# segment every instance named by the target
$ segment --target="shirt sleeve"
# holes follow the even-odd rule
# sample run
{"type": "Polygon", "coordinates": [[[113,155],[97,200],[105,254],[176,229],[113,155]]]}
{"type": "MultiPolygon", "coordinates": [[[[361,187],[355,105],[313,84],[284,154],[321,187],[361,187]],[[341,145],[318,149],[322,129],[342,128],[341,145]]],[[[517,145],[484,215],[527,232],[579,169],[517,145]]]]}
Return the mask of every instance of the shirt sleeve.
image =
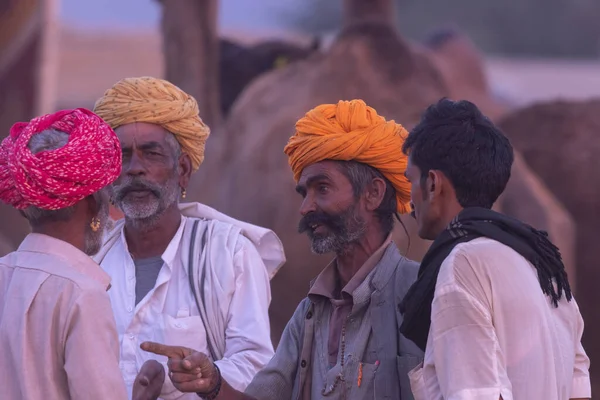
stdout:
{"type": "Polygon", "coordinates": [[[270,334],[270,326],[268,310],[271,299],[270,284],[267,272],[263,262],[253,244],[243,236],[239,240],[241,245],[234,255],[234,269],[241,272],[236,274],[235,288],[228,311],[224,357],[216,362],[223,376],[234,389],[243,391],[253,378],[257,372],[265,366],[273,356],[274,352],[270,334]]]}
{"type": "MultiPolygon", "coordinates": [[[[581,342],[584,329],[584,321],[578,309],[577,314],[578,317],[577,324],[575,356],[573,379],[570,398],[572,399],[587,398],[591,398],[591,383],[589,373],[590,361],[585,351],[581,342]]],[[[574,298],[571,302],[575,302],[574,298]]]]}
{"type": "MultiPolygon", "coordinates": [[[[222,376],[233,388],[243,392],[259,370],[263,368],[274,355],[274,351],[271,339],[269,315],[268,311],[271,299],[270,283],[267,272],[261,257],[253,244],[245,237],[240,235],[236,242],[232,260],[235,273],[235,285],[227,311],[225,333],[225,350],[222,358],[214,363],[219,367],[222,376]]],[[[161,398],[171,400],[180,400],[197,398],[196,393],[182,393],[177,390],[167,375],[161,393],[161,398]]],[[[168,374],[167,361],[162,363],[168,374]]]]}
{"type": "Polygon", "coordinates": [[[450,269],[454,275],[462,275],[457,278],[438,283],[432,307],[430,335],[430,340],[433,347],[433,360],[440,389],[444,399],[459,400],[498,399],[501,395],[505,399],[512,399],[510,383],[508,379],[504,360],[495,331],[490,313],[486,306],[486,299],[480,299],[482,291],[478,289],[477,279],[465,256],[459,252],[451,259],[447,259],[448,264],[442,267],[450,269]]]}
{"type": "Polygon", "coordinates": [[[291,399],[293,394],[294,386],[297,375],[298,365],[303,340],[304,320],[309,303],[308,299],[304,299],[300,304],[285,328],[275,354],[267,366],[258,373],[244,392],[248,395],[258,400],[272,400],[291,399]]]}
{"type": "Polygon", "coordinates": [[[127,399],[126,389],[119,366],[119,345],[113,313],[107,293],[100,288],[93,288],[84,290],[74,303],[69,313],[65,330],[65,363],[64,367],[67,375],[71,398],[77,398],[95,400],[116,399],[127,399]]]}

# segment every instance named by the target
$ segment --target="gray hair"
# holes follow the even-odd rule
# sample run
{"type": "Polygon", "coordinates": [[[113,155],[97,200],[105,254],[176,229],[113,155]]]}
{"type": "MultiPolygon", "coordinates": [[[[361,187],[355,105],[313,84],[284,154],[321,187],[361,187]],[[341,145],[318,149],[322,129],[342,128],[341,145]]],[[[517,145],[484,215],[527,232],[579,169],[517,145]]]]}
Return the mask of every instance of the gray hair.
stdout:
{"type": "Polygon", "coordinates": [[[381,203],[375,211],[375,213],[379,220],[385,233],[391,232],[394,226],[394,218],[397,214],[397,209],[396,192],[390,181],[378,170],[366,164],[354,161],[337,161],[341,171],[348,179],[352,186],[354,194],[356,198],[363,194],[368,185],[376,178],[382,179],[386,185],[385,193],[381,203]]]}
{"type": "MultiPolygon", "coordinates": [[[[28,143],[28,147],[31,152],[35,154],[45,151],[58,149],[64,146],[68,143],[69,136],[67,133],[54,129],[47,129],[33,136],[28,143]]],[[[34,206],[30,206],[22,211],[23,215],[27,218],[31,225],[36,225],[42,222],[50,222],[65,221],[70,219],[74,212],[74,207],[69,207],[57,210],[46,210],[34,206]]]]}
{"type": "Polygon", "coordinates": [[[174,157],[176,165],[182,153],[182,148],[180,144],[177,140],[174,134],[170,133],[166,138],[166,141],[170,148],[174,157]]]}

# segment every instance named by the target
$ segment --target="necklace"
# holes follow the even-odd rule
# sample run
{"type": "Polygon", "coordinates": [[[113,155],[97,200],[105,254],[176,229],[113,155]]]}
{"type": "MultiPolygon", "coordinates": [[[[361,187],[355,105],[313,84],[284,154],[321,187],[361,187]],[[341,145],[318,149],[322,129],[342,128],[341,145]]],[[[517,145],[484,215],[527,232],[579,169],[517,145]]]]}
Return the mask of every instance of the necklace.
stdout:
{"type": "Polygon", "coordinates": [[[326,395],[334,391],[340,382],[345,382],[344,375],[345,356],[346,334],[345,336],[347,317],[342,325],[341,334],[341,338],[340,361],[340,373],[336,377],[334,382],[328,387],[323,388],[322,395],[326,395]]]}

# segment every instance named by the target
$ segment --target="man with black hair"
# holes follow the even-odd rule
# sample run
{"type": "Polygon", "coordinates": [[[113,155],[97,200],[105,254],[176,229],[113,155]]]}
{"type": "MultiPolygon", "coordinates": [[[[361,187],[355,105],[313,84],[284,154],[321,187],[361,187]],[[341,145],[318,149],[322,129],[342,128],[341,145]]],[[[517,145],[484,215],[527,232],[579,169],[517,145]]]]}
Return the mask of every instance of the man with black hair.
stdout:
{"type": "Polygon", "coordinates": [[[406,175],[411,182],[411,201],[420,237],[434,241],[421,263],[418,278],[400,305],[404,318],[400,332],[425,351],[424,364],[410,372],[411,385],[416,399],[521,399],[560,400],[591,397],[589,374],[589,360],[582,346],[583,321],[576,302],[572,295],[560,252],[548,239],[547,234],[517,220],[490,210],[509,180],[513,157],[513,148],[503,133],[470,102],[442,99],[425,111],[420,122],[410,133],[402,148],[409,157],[406,175]]]}

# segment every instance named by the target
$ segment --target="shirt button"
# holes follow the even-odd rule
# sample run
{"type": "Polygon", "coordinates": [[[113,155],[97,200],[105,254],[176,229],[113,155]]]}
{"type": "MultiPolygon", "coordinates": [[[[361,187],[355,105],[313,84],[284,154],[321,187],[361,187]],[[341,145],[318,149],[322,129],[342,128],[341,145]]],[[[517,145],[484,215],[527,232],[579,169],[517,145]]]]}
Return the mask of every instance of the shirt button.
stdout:
{"type": "Polygon", "coordinates": [[[129,281],[130,280],[133,280],[135,278],[133,277],[135,276],[132,275],[128,276],[129,281]]]}
{"type": "Polygon", "coordinates": [[[128,307],[127,310],[128,312],[132,312],[133,310],[133,308],[132,307],[128,307]]]}
{"type": "Polygon", "coordinates": [[[302,360],[301,363],[301,367],[304,368],[305,368],[307,364],[305,360],[302,360]]]}
{"type": "Polygon", "coordinates": [[[129,334],[129,338],[132,340],[136,339],[135,338],[135,335],[131,334],[130,336],[129,334]]]}
{"type": "Polygon", "coordinates": [[[313,315],[312,312],[308,312],[306,316],[306,319],[311,319],[313,315]]]}

